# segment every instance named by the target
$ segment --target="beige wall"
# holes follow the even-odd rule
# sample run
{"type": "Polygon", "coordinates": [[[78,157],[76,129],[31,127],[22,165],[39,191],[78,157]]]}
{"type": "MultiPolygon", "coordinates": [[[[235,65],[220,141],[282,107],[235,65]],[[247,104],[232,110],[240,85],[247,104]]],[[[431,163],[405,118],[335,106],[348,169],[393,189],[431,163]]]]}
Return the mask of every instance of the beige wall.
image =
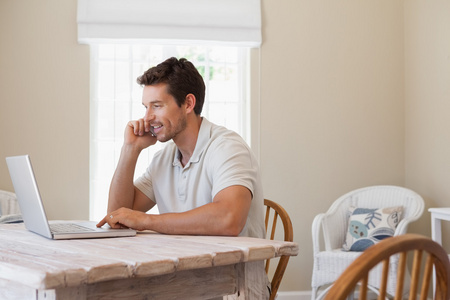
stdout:
{"type": "MultiPolygon", "coordinates": [[[[405,155],[406,166],[405,177],[406,185],[412,188],[424,197],[426,204],[424,216],[414,225],[418,232],[430,235],[430,216],[427,211],[431,207],[450,207],[450,1],[442,0],[425,1],[421,0],[407,0],[405,4],[405,111],[406,118],[405,155]]],[[[450,222],[443,224],[445,237],[443,238],[444,246],[450,251],[450,222]]]]}
{"type": "Polygon", "coordinates": [[[76,37],[76,1],[47,0],[43,1],[20,0],[1,0],[0,5],[0,176],[0,189],[13,190],[9,177],[5,161],[6,156],[20,154],[31,154],[41,192],[47,203],[47,212],[50,218],[57,216],[61,218],[88,218],[89,117],[89,47],[82,45],[78,45],[76,37]]]}
{"type": "Polygon", "coordinates": [[[403,7],[401,1],[263,1],[263,44],[261,52],[261,160],[266,198],[271,198],[285,206],[293,219],[295,240],[300,244],[300,256],[290,261],[281,289],[310,290],[310,276],[312,268],[311,225],[314,215],[326,211],[337,197],[353,189],[368,185],[381,184],[404,185],[404,134],[403,43],[403,7]]]}
{"type": "MultiPolygon", "coordinates": [[[[281,290],[309,290],[312,263],[310,226],[314,215],[327,209],[335,198],[352,189],[373,184],[388,184],[405,185],[423,194],[428,206],[443,206],[449,203],[450,189],[446,183],[450,169],[448,124],[450,68],[450,8],[447,0],[416,1],[300,0],[263,0],[263,44],[260,51],[261,95],[260,103],[261,119],[260,155],[266,197],[281,203],[290,212],[294,225],[295,239],[300,245],[300,255],[290,261],[281,290]]],[[[88,218],[89,112],[89,48],[76,42],[76,1],[42,0],[1,0],[0,5],[0,183],[0,189],[13,190],[3,157],[10,155],[28,153],[32,155],[42,193],[49,208],[49,218],[88,218]]],[[[426,212],[422,220],[410,230],[429,235],[429,216],[426,212]]]]}

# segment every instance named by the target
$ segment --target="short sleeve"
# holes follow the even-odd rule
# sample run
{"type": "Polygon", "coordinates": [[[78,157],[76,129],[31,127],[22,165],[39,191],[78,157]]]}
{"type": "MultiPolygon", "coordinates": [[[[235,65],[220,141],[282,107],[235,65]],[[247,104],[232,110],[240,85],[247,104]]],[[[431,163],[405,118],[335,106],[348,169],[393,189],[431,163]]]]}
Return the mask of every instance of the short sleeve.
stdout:
{"type": "Polygon", "coordinates": [[[207,160],[211,167],[210,170],[213,183],[212,195],[213,199],[215,195],[222,190],[230,186],[236,185],[240,185],[248,188],[253,196],[257,180],[258,167],[253,161],[253,157],[247,145],[242,141],[235,139],[231,136],[218,139],[211,145],[211,149],[207,152],[207,160]]]}

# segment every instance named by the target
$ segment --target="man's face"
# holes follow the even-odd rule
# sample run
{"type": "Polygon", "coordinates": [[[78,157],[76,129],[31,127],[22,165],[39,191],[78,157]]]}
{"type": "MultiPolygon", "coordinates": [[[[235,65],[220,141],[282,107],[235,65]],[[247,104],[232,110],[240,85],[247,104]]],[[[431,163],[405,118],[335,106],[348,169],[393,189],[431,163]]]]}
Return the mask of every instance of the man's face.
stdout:
{"type": "Polygon", "coordinates": [[[143,92],[142,102],[146,109],[146,112],[144,116],[144,122],[148,122],[152,128],[152,130],[160,142],[165,142],[173,139],[176,143],[176,137],[187,127],[187,115],[185,105],[178,106],[173,96],[167,93],[167,84],[163,83],[158,83],[160,84],[145,86],[143,92]]]}

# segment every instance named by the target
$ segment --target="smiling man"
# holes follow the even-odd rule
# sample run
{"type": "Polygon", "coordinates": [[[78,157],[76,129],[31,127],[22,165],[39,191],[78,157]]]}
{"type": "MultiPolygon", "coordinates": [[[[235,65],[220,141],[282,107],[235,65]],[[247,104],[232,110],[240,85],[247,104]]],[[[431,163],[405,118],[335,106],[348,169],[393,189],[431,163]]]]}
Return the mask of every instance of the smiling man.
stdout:
{"type": "Polygon", "coordinates": [[[128,227],[139,230],[153,230],[161,233],[178,234],[247,236],[263,238],[265,234],[263,215],[263,194],[258,164],[251,150],[240,136],[234,132],[210,122],[201,115],[205,94],[205,85],[201,76],[193,64],[185,59],[179,59],[172,57],[145,72],[137,81],[143,88],[142,103],[147,111],[142,119],[130,121],[126,126],[124,142],[116,171],[111,182],[107,216],[100,221],[98,227],[108,223],[112,228],[128,227]],[[163,150],[156,153],[149,167],[142,176],[133,182],[136,163],[141,150],[155,145],[156,141],[167,142],[163,150]],[[156,204],[161,214],[155,215],[145,213],[156,204]]]}

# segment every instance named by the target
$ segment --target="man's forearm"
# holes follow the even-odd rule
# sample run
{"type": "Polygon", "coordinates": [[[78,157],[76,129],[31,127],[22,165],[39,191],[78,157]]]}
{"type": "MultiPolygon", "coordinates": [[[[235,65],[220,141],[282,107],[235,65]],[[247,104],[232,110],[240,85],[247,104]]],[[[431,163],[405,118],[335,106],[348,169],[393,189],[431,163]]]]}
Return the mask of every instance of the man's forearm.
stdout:
{"type": "Polygon", "coordinates": [[[133,208],[134,199],[134,186],[133,181],[136,164],[140,151],[131,146],[124,145],[122,148],[120,158],[110,186],[108,205],[108,213],[109,213],[121,207],[133,208]]]}
{"type": "Polygon", "coordinates": [[[241,186],[233,186],[224,189],[217,194],[213,202],[185,212],[179,213],[170,213],[158,215],[149,215],[147,219],[146,229],[150,229],[161,233],[172,234],[218,235],[236,236],[241,232],[245,225],[252,200],[251,192],[246,188],[241,186]]]}
{"type": "Polygon", "coordinates": [[[123,207],[113,212],[109,212],[107,216],[103,220],[99,222],[99,227],[107,223],[113,228],[121,228],[123,226],[139,230],[151,230],[167,234],[220,235],[236,236],[241,232],[245,225],[249,211],[252,199],[251,192],[246,188],[242,186],[231,186],[220,191],[215,197],[213,202],[204,205],[188,211],[177,213],[166,213],[158,215],[153,215],[144,213],[150,208],[135,210],[123,207]],[[113,215],[113,219],[109,217],[109,214],[113,215]]]}
{"type": "Polygon", "coordinates": [[[237,236],[243,228],[235,226],[239,224],[229,222],[232,218],[222,213],[221,214],[215,213],[218,211],[212,207],[217,205],[214,202],[189,211],[180,213],[169,213],[158,215],[147,215],[148,219],[147,218],[148,223],[145,229],[149,229],[160,233],[169,234],[211,235],[218,235],[237,236]]]}

